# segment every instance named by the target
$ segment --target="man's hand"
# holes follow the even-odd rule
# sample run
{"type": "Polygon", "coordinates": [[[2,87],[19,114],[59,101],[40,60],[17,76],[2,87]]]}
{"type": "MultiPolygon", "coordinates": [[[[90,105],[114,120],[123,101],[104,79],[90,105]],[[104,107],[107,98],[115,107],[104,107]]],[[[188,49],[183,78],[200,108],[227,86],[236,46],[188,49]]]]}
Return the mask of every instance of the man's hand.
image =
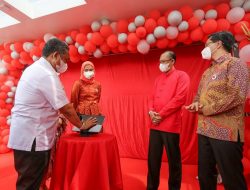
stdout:
{"type": "Polygon", "coordinates": [[[79,129],[83,130],[86,130],[97,124],[97,119],[93,117],[88,118],[87,120],[83,121],[82,127],[79,129]]]}
{"type": "Polygon", "coordinates": [[[186,109],[191,112],[195,112],[202,113],[202,111],[203,105],[201,104],[198,103],[200,102],[195,102],[189,105],[190,106],[185,106],[185,110],[186,109]]]}
{"type": "Polygon", "coordinates": [[[151,120],[154,125],[158,125],[162,120],[162,118],[159,113],[152,111],[149,112],[149,113],[151,120]]]}

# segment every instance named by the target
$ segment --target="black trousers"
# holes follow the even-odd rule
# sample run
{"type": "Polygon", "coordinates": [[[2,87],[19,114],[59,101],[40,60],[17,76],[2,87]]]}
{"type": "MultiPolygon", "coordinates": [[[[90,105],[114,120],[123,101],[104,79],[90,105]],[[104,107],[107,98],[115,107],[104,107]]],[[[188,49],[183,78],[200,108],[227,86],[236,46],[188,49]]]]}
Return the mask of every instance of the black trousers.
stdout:
{"type": "Polygon", "coordinates": [[[39,190],[40,185],[46,170],[48,166],[50,155],[50,150],[46,151],[35,151],[35,140],[34,140],[31,151],[28,151],[14,150],[14,160],[15,168],[18,174],[18,176],[16,184],[16,190],[39,190]]]}
{"type": "Polygon", "coordinates": [[[148,167],[147,186],[147,190],[157,190],[159,185],[160,177],[160,172],[163,150],[163,146],[165,146],[166,152],[168,157],[169,169],[169,177],[168,182],[169,190],[180,190],[181,184],[182,173],[181,156],[179,145],[179,139],[180,135],[175,133],[171,133],[154,130],[150,130],[149,148],[148,155],[148,167]]]}
{"type": "Polygon", "coordinates": [[[236,142],[225,141],[221,140],[213,139],[202,135],[198,135],[198,172],[200,188],[202,190],[216,190],[217,175],[216,164],[222,177],[223,185],[224,183],[225,190],[247,190],[247,187],[245,179],[243,175],[243,166],[241,160],[243,156],[243,145],[240,141],[236,142]]]}

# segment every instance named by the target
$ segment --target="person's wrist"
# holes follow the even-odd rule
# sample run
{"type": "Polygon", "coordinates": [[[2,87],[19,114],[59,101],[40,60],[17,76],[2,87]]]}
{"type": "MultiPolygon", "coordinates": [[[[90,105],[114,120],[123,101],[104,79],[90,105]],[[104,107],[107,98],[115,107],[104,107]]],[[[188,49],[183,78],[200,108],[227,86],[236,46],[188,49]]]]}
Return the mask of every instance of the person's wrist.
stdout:
{"type": "Polygon", "coordinates": [[[87,129],[86,128],[86,122],[83,122],[81,128],[83,130],[87,129]]]}

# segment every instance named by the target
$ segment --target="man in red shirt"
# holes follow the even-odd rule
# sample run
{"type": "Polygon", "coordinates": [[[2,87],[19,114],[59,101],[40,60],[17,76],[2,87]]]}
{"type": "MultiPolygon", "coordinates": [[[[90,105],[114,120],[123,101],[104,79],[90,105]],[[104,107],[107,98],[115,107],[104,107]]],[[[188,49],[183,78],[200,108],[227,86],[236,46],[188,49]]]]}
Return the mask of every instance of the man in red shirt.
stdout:
{"type": "Polygon", "coordinates": [[[157,190],[159,185],[160,170],[163,150],[163,146],[165,146],[169,163],[169,190],[179,190],[181,186],[182,171],[179,141],[181,125],[181,115],[182,107],[186,100],[187,93],[189,88],[190,80],[189,76],[184,72],[175,69],[174,64],[176,60],[176,56],[174,52],[170,51],[165,51],[160,57],[160,63],[159,68],[162,73],[155,81],[152,97],[150,101],[149,115],[152,122],[150,129],[149,147],[148,156],[148,167],[147,190],[157,190]]]}

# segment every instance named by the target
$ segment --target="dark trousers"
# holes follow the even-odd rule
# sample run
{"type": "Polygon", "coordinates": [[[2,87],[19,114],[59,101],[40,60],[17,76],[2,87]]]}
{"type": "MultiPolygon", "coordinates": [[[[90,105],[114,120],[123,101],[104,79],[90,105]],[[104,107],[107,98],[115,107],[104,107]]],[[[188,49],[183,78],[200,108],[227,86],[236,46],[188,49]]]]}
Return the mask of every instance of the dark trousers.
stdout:
{"type": "Polygon", "coordinates": [[[35,151],[35,141],[34,141],[32,146],[32,150],[28,151],[14,150],[14,158],[15,168],[18,174],[18,176],[16,184],[16,190],[39,190],[46,168],[47,169],[49,161],[50,155],[50,150],[46,151],[35,151]]]}
{"type": "Polygon", "coordinates": [[[181,156],[179,145],[179,134],[173,133],[164,132],[155,130],[150,130],[149,148],[148,155],[148,167],[147,186],[147,190],[157,190],[159,185],[160,177],[160,172],[163,150],[163,146],[165,146],[166,152],[168,157],[169,171],[169,178],[168,182],[169,190],[180,190],[181,184],[182,173],[181,156]]]}
{"type": "Polygon", "coordinates": [[[198,172],[200,188],[202,190],[216,190],[217,175],[216,164],[222,177],[223,185],[224,183],[225,190],[247,190],[247,187],[245,179],[243,175],[243,166],[241,160],[243,156],[242,150],[244,145],[240,141],[236,142],[225,141],[221,140],[213,139],[202,135],[198,135],[198,172]]]}

